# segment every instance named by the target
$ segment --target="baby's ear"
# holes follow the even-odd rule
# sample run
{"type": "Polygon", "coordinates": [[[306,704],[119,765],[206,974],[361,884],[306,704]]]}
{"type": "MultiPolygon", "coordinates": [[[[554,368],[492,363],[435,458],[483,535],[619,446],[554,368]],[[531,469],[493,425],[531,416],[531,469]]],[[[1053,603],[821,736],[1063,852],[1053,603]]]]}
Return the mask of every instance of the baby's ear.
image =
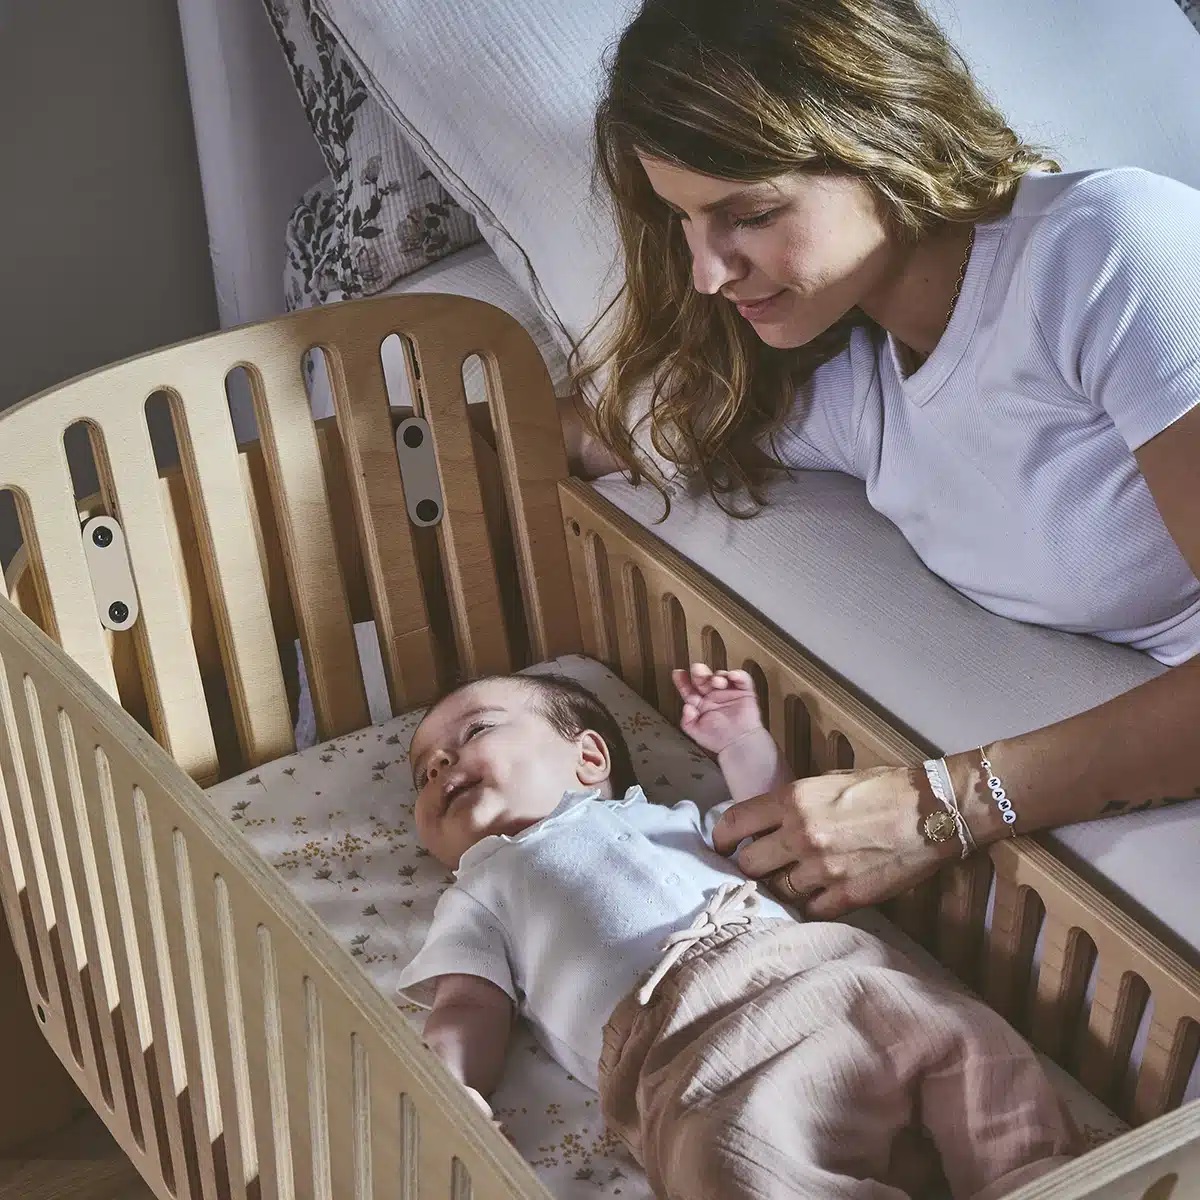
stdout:
{"type": "Polygon", "coordinates": [[[608,748],[603,738],[596,731],[586,730],[579,735],[577,743],[579,750],[577,768],[577,776],[580,783],[586,787],[597,787],[608,781],[611,774],[611,761],[608,748]]]}

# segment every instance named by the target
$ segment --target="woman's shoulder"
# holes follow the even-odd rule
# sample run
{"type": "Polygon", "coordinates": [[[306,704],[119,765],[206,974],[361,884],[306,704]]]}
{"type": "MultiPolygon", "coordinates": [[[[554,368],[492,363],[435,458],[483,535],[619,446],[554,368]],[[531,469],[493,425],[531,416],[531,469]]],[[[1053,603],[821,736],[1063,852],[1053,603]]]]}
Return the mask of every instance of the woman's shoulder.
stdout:
{"type": "Polygon", "coordinates": [[[1086,258],[1122,245],[1135,248],[1148,242],[1169,242],[1178,231],[1181,221],[1191,228],[1200,217],[1200,191],[1181,181],[1142,168],[1126,166],[1059,174],[1033,172],[1023,180],[1007,221],[1027,237],[1030,255],[1043,258],[1065,254],[1067,259],[1086,258]]]}
{"type": "Polygon", "coordinates": [[[1123,298],[1133,305],[1160,293],[1172,293],[1172,305],[1182,297],[1196,298],[1195,263],[1200,260],[1200,191],[1178,180],[1133,166],[1064,174],[1034,173],[1023,181],[1008,219],[1009,265],[1014,278],[1023,277],[1027,294],[1039,319],[1053,325],[1058,317],[1071,325],[1101,301],[1112,306],[1123,298]]]}

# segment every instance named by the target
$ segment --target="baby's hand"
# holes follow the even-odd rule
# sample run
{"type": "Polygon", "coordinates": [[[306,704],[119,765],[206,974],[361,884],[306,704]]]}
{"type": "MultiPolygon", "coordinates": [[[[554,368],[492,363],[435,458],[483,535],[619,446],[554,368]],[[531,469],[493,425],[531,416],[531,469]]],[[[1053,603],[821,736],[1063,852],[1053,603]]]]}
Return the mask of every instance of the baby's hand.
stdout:
{"type": "Polygon", "coordinates": [[[743,670],[713,672],[706,664],[693,664],[689,671],[679,670],[672,671],[672,678],[684,703],[680,728],[701,747],[713,754],[719,754],[737,739],[762,727],[761,712],[751,676],[743,670]]]}

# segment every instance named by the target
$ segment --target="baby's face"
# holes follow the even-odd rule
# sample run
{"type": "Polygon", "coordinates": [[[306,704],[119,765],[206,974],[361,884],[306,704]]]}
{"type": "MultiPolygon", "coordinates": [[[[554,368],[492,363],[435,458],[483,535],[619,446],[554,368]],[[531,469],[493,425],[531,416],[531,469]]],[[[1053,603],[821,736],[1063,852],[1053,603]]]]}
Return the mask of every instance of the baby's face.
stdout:
{"type": "Polygon", "coordinates": [[[565,738],[541,715],[536,690],[517,681],[501,679],[470,685],[447,698],[427,715],[414,735],[410,755],[417,795],[415,814],[419,841],[444,864],[455,869],[466,850],[486,836],[497,834],[512,836],[553,812],[566,792],[601,786],[610,774],[607,748],[599,736],[587,730],[574,739],[565,738]]]}

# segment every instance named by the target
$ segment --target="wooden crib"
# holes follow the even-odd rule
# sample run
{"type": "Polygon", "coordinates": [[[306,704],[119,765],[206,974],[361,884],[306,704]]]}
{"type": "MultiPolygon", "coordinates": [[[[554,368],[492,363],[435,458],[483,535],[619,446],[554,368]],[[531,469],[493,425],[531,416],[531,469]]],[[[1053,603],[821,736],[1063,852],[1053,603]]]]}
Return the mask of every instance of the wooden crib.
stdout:
{"type": "MultiPolygon", "coordinates": [[[[507,314],[461,297],[397,297],[333,306],[196,340],[103,369],[37,396],[0,416],[0,484],[15,494],[26,545],[7,573],[11,603],[0,604],[0,893],[30,1003],[48,1043],[160,1200],[353,1200],[533,1197],[548,1194],[318,921],[207,803],[201,787],[292,752],[297,685],[293,640],[301,641],[322,739],[369,723],[352,623],[375,620],[394,712],[426,704],[450,679],[582,652],[602,660],[669,717],[677,716],[669,669],[694,658],[749,667],[798,775],[840,766],[920,761],[928,753],[714,583],[584,485],[568,478],[550,382],[530,338],[507,314]],[[445,508],[440,524],[424,529],[409,521],[379,345],[393,333],[409,340],[412,390],[431,429],[445,508]],[[127,633],[102,627],[80,523],[102,512],[123,531],[140,612],[127,633]],[[102,487],[78,503],[62,445],[65,430],[86,422],[102,487]],[[228,414],[225,379],[240,366],[249,379],[261,441],[238,448],[228,414]],[[300,362],[313,346],[323,351],[336,398],[336,419],[312,422],[300,362]],[[160,472],[146,427],[146,401],[166,395],[182,465],[160,472]],[[490,403],[467,408],[461,364],[472,353],[484,361],[490,403]]],[[[1017,1194],[1034,1197],[1178,1200],[1200,1195],[1200,1105],[1177,1109],[1200,1042],[1200,974],[1030,839],[1002,843],[889,906],[889,915],[1137,1129],[1017,1194]],[[1150,1002],[1149,1038],[1131,1073],[1135,1031],[1150,1002]]]]}

